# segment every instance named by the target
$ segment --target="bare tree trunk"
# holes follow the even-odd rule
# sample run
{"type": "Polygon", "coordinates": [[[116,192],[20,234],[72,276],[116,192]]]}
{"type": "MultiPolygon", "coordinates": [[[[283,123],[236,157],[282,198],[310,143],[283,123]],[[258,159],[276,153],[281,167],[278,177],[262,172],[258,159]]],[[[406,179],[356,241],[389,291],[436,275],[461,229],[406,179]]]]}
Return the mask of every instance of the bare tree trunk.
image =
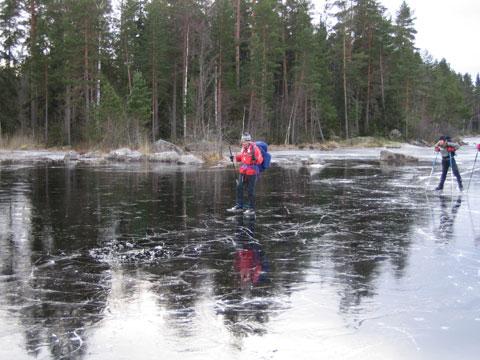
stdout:
{"type": "MultiPolygon", "coordinates": [[[[250,93],[249,113],[248,115],[247,130],[251,131],[252,122],[255,117],[254,112],[254,103],[256,102],[255,81],[254,75],[250,74],[251,79],[250,80],[250,88],[251,86],[250,93]]],[[[256,19],[255,9],[252,13],[252,24],[254,24],[256,19]]],[[[252,0],[252,9],[254,9],[256,4],[256,0],[252,0]]],[[[252,48],[251,55],[252,60],[255,56],[253,49],[252,48]]],[[[254,32],[252,31],[251,37],[255,36],[254,35],[254,32]]]]}
{"type": "MultiPolygon", "coordinates": [[[[311,142],[314,143],[316,142],[315,131],[315,119],[313,107],[313,99],[310,99],[310,105],[309,109],[310,113],[310,126],[311,142]]],[[[308,132],[306,135],[308,136],[308,132]]]]}
{"type": "Polygon", "coordinates": [[[236,0],[236,14],[235,37],[235,50],[236,72],[236,84],[238,90],[240,87],[240,43],[241,15],[241,2],[240,0],[236,0]]]}
{"type": "Polygon", "coordinates": [[[198,86],[196,100],[195,119],[194,134],[194,138],[197,138],[197,131],[200,131],[202,137],[207,138],[208,136],[205,123],[205,116],[206,108],[205,110],[206,98],[206,86],[207,78],[206,53],[205,49],[207,40],[205,34],[204,36],[205,31],[204,30],[200,39],[200,51],[198,59],[198,65],[199,69],[198,74],[198,86]]]}
{"type": "Polygon", "coordinates": [[[263,122],[265,118],[265,91],[267,79],[267,65],[266,44],[266,37],[265,28],[263,31],[263,41],[262,62],[261,87],[260,106],[260,120],[263,122]]]}
{"type": "MultiPolygon", "coordinates": [[[[152,142],[155,142],[157,137],[159,133],[159,123],[158,86],[157,63],[157,44],[158,42],[157,37],[156,25],[154,29],[151,33],[152,40],[152,44],[153,48],[151,52],[151,80],[152,92],[151,96],[152,116],[152,142]]],[[[157,20],[156,16],[154,20],[157,26],[157,20]]]]}
{"type": "Polygon", "coordinates": [[[384,76],[383,61],[382,50],[380,53],[380,59],[379,63],[380,69],[380,75],[381,91],[382,109],[382,113],[384,125],[385,133],[387,128],[386,126],[385,113],[385,95],[384,76]]]}
{"type": "Polygon", "coordinates": [[[325,141],[325,138],[323,132],[319,115],[318,106],[319,105],[315,104],[315,115],[318,124],[320,135],[323,142],[325,141]]]}
{"type": "Polygon", "coordinates": [[[37,103],[38,92],[37,91],[37,87],[32,84],[32,86],[31,93],[32,91],[31,98],[31,103],[30,119],[32,132],[32,136],[35,137],[36,133],[37,117],[37,112],[38,108],[37,103]]]}
{"type": "Polygon", "coordinates": [[[214,114],[215,124],[219,123],[218,122],[218,107],[219,109],[218,102],[218,67],[219,66],[215,65],[214,76],[214,114]]]}
{"type": "Polygon", "coordinates": [[[173,82],[173,88],[172,90],[173,94],[172,99],[172,104],[171,125],[171,139],[174,143],[177,139],[176,126],[177,128],[177,116],[176,112],[177,108],[177,64],[175,60],[173,75],[174,73],[173,82]]]}
{"type": "Polygon", "coordinates": [[[89,83],[89,59],[88,38],[89,40],[88,31],[88,24],[86,19],[84,24],[85,28],[84,41],[85,41],[84,48],[84,86],[85,108],[85,120],[88,125],[89,119],[90,110],[89,83]]]}
{"type": "Polygon", "coordinates": [[[295,141],[295,125],[296,113],[300,95],[300,90],[297,82],[294,100],[291,110],[285,139],[285,145],[287,145],[295,141]]]}
{"type": "Polygon", "coordinates": [[[281,110],[282,114],[282,118],[284,119],[286,114],[289,101],[288,86],[288,78],[287,74],[288,70],[287,65],[287,60],[286,53],[284,53],[283,56],[283,96],[281,110]]]}
{"type": "Polygon", "coordinates": [[[153,66],[152,75],[152,129],[152,141],[155,142],[158,135],[158,115],[159,117],[158,110],[158,87],[157,74],[155,65],[153,66]]]}
{"type": "Polygon", "coordinates": [[[46,146],[48,143],[48,127],[49,123],[48,114],[48,100],[49,102],[48,95],[48,65],[46,61],[45,64],[45,77],[44,82],[45,82],[44,86],[45,98],[45,114],[44,135],[44,139],[46,146]]]}
{"type": "Polygon", "coordinates": [[[183,97],[182,101],[183,117],[183,137],[184,143],[186,143],[187,137],[187,105],[188,85],[189,53],[189,23],[187,18],[185,39],[184,54],[184,61],[183,84],[183,97]]]}
{"type": "Polygon", "coordinates": [[[32,55],[35,51],[36,46],[37,18],[37,12],[36,1],[38,0],[30,0],[29,4],[30,18],[30,43],[32,55]]]}
{"type": "Polygon", "coordinates": [[[348,113],[348,108],[347,93],[347,89],[346,68],[346,30],[344,26],[343,48],[343,79],[344,101],[344,110],[345,132],[345,136],[347,140],[349,138],[349,134],[348,113]]]}
{"type": "Polygon", "coordinates": [[[37,85],[35,79],[33,75],[33,63],[34,63],[33,59],[38,59],[37,48],[37,7],[36,0],[29,0],[30,24],[30,55],[32,59],[30,66],[30,120],[32,132],[32,136],[35,137],[35,134],[37,122],[37,102],[38,92],[37,85]]]}
{"type": "Polygon", "coordinates": [[[72,116],[71,97],[71,85],[66,85],[65,102],[64,123],[64,135],[66,138],[67,145],[71,145],[71,120],[72,116]]]}
{"type": "Polygon", "coordinates": [[[357,91],[354,101],[355,103],[355,133],[350,135],[354,136],[357,135],[357,137],[360,133],[360,111],[359,96],[357,91]]]}
{"type": "Polygon", "coordinates": [[[27,114],[25,110],[24,111],[24,106],[29,103],[28,97],[29,85],[29,77],[27,72],[27,75],[22,76],[21,79],[20,83],[19,106],[19,118],[20,122],[21,134],[24,135],[26,131],[27,125],[27,114]]]}
{"type": "Polygon", "coordinates": [[[254,117],[255,119],[254,110],[255,112],[254,107],[256,96],[255,89],[254,91],[255,83],[255,82],[252,76],[251,83],[250,99],[249,104],[249,110],[247,126],[247,130],[251,132],[251,128],[254,117]]]}
{"type": "Polygon", "coordinates": [[[97,73],[96,92],[96,105],[100,107],[101,95],[101,37],[99,34],[98,41],[98,52],[97,69],[97,73]]]}
{"type": "Polygon", "coordinates": [[[215,72],[216,82],[216,98],[217,108],[215,112],[216,114],[215,118],[216,120],[216,128],[218,132],[217,134],[217,138],[219,155],[221,156],[222,150],[221,146],[222,132],[222,75],[222,54],[220,51],[219,60],[219,65],[215,72]]]}
{"type": "Polygon", "coordinates": [[[409,105],[409,99],[410,93],[409,95],[410,87],[410,83],[407,79],[405,94],[405,139],[408,139],[408,126],[409,110],[410,112],[409,105]]]}
{"type": "MultiPolygon", "coordinates": [[[[128,94],[131,94],[132,90],[132,79],[130,67],[129,51],[128,46],[128,41],[126,33],[125,34],[122,40],[123,46],[123,50],[125,58],[124,59],[127,69],[127,80],[128,94]]],[[[124,18],[122,13],[121,16],[121,28],[123,28],[124,22],[123,24],[124,18]]],[[[121,3],[120,8],[124,10],[124,1],[122,0],[121,3]]]]}
{"type": "Polygon", "coordinates": [[[366,107],[365,122],[365,126],[364,130],[365,134],[368,134],[369,129],[370,125],[370,107],[371,85],[371,81],[372,83],[371,76],[371,52],[372,32],[373,31],[369,30],[368,39],[368,49],[369,55],[368,60],[367,81],[367,92],[366,107]]]}
{"type": "MultiPolygon", "coordinates": [[[[283,119],[286,114],[289,101],[288,86],[288,69],[287,58],[286,49],[283,53],[283,59],[282,63],[283,71],[283,95],[281,111],[282,111],[282,117],[283,119]]],[[[286,39],[285,28],[283,28],[282,35],[282,40],[284,44],[286,43],[286,39]]]]}
{"type": "Polygon", "coordinates": [[[304,96],[304,121],[305,137],[306,139],[306,135],[307,137],[309,131],[308,130],[308,100],[307,96],[304,96]]]}

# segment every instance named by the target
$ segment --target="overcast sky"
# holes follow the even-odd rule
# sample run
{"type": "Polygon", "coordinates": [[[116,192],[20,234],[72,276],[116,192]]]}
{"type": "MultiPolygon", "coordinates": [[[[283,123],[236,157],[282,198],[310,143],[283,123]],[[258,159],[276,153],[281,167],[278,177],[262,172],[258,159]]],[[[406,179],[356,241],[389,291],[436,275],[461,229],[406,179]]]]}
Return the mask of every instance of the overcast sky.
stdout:
{"type": "MultiPolygon", "coordinates": [[[[480,73],[480,0],[457,0],[453,1],[443,0],[405,0],[414,13],[416,34],[416,47],[422,51],[426,50],[433,58],[438,60],[445,58],[453,70],[462,74],[469,73],[474,81],[476,76],[480,73]]],[[[378,0],[380,4],[387,8],[387,12],[394,20],[403,0],[378,0]]],[[[326,0],[313,0],[318,12],[323,8],[326,0]]]]}

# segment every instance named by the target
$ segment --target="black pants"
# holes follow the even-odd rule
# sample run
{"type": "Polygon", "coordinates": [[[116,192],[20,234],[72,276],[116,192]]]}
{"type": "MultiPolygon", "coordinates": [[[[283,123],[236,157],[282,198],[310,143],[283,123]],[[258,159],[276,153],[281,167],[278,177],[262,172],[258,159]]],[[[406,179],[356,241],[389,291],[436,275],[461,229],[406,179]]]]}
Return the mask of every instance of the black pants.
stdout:
{"type": "Polygon", "coordinates": [[[236,190],[236,201],[237,205],[243,208],[244,206],[243,198],[244,186],[247,186],[248,198],[248,202],[244,208],[250,208],[255,209],[255,188],[257,179],[257,175],[250,175],[240,174],[236,190]]]}
{"type": "Polygon", "coordinates": [[[453,173],[457,180],[458,185],[461,189],[462,185],[462,181],[454,156],[450,156],[452,157],[442,157],[442,172],[439,185],[438,186],[439,189],[443,189],[443,188],[447,175],[450,166],[450,162],[451,160],[452,169],[453,173]]]}

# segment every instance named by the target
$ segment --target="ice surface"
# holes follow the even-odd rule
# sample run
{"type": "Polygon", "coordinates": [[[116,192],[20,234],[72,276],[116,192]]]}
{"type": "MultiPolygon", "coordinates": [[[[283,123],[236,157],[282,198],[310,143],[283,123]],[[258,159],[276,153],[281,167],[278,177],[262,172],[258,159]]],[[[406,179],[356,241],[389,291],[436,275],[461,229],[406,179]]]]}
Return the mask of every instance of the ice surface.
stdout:
{"type": "MultiPolygon", "coordinates": [[[[422,160],[418,165],[398,167],[381,165],[375,151],[341,150],[338,156],[319,154],[322,166],[301,165],[273,167],[263,174],[257,186],[257,219],[226,215],[225,211],[234,201],[235,178],[231,169],[211,169],[192,171],[188,169],[114,166],[73,168],[41,164],[29,166],[3,166],[0,172],[0,359],[151,359],[155,358],[182,359],[222,358],[227,359],[310,359],[317,358],[340,359],[427,359],[476,358],[480,341],[480,275],[479,174],[474,170],[469,192],[447,188],[440,194],[426,190],[434,155],[432,149],[406,147],[401,150],[422,160]]],[[[476,154],[473,138],[456,156],[467,184],[476,154]]],[[[432,188],[438,180],[438,167],[429,184],[432,188]]]]}

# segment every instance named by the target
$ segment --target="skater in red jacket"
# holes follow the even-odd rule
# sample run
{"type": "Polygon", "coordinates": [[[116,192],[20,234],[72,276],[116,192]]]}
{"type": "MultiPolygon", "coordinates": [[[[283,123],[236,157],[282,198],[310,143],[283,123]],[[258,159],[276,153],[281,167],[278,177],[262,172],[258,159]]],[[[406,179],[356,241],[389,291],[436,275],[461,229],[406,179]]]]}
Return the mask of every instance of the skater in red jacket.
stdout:
{"type": "MultiPolygon", "coordinates": [[[[244,133],[241,138],[241,152],[235,155],[235,160],[242,163],[239,169],[240,176],[237,183],[236,192],[236,205],[226,210],[229,212],[234,213],[243,213],[248,216],[255,216],[255,188],[257,179],[259,172],[259,165],[262,164],[263,160],[262,152],[256,144],[249,133],[244,133]],[[243,197],[244,187],[247,187],[248,198],[248,202],[244,204],[243,197]]],[[[232,162],[234,158],[232,154],[231,158],[232,162]]]]}

